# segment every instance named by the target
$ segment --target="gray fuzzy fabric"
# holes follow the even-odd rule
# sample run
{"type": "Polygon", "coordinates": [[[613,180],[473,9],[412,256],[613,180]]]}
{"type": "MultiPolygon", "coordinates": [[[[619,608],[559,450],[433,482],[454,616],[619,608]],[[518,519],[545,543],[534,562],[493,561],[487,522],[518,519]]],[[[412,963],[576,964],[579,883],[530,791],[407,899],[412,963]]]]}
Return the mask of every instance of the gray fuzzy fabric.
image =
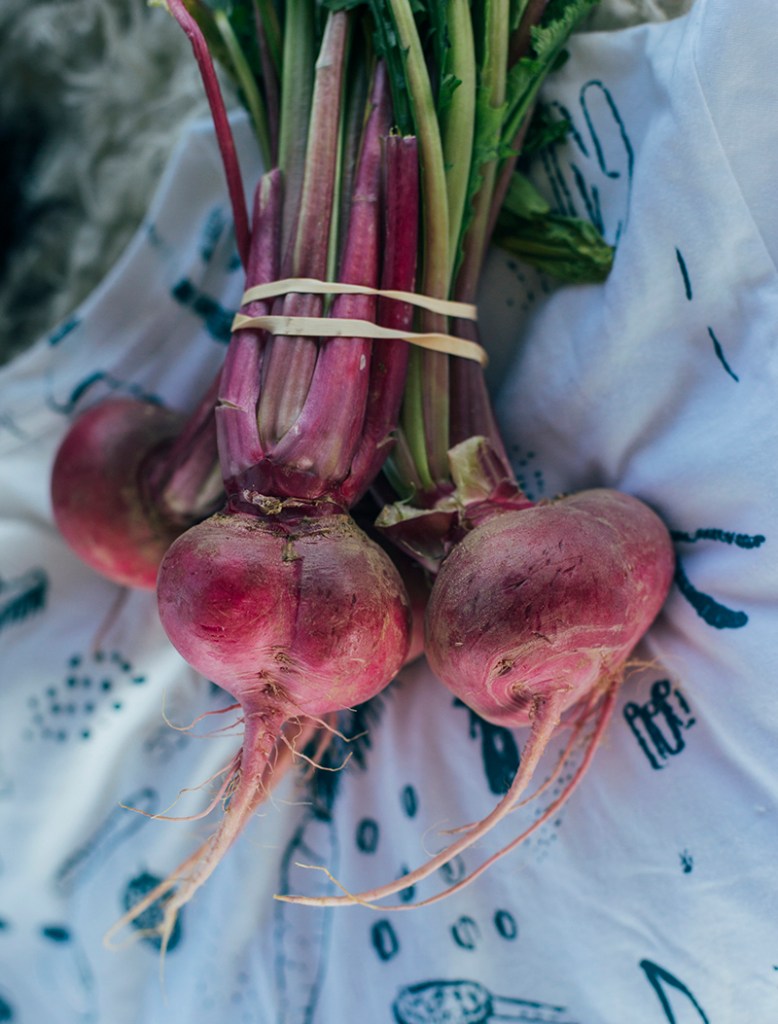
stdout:
{"type": "Polygon", "coordinates": [[[613,30],[646,22],[671,20],[687,12],[692,5],[693,0],[602,0],[587,20],[586,30],[613,30]]]}
{"type": "Polygon", "coordinates": [[[4,86],[0,92],[0,282],[0,361],[5,362],[59,322],[95,287],[119,256],[143,216],[160,173],[186,121],[207,111],[189,42],[164,9],[147,7],[143,0],[2,0],[0,7],[0,64],[4,86]]]}
{"type": "MultiPolygon", "coordinates": [[[[3,86],[0,92],[0,311],[0,363],[7,361],[65,318],[101,280],[122,251],[144,215],[161,170],[188,119],[208,113],[189,42],[164,9],[147,7],[144,0],[1,0],[0,5],[0,64],[3,86]]],[[[644,20],[664,20],[684,12],[692,0],[604,0],[587,22],[586,29],[616,29],[644,20]]]]}

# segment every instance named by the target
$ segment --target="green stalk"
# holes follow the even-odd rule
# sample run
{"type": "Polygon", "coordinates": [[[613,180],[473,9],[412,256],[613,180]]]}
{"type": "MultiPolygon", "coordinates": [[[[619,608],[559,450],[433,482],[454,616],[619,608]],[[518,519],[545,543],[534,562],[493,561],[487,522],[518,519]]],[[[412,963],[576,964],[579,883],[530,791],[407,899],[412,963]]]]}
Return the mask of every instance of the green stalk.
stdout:
{"type": "Polygon", "coordinates": [[[444,78],[449,75],[459,83],[440,114],[440,120],[449,212],[449,281],[453,278],[470,177],[475,125],[477,75],[474,37],[469,0],[448,0],[446,16],[448,46],[442,70],[444,78]]]}
{"type": "Polygon", "coordinates": [[[479,81],[478,123],[476,133],[481,154],[487,158],[478,166],[474,165],[471,173],[481,178],[473,200],[473,216],[462,241],[463,258],[457,276],[455,291],[456,297],[464,301],[474,301],[488,241],[492,197],[501,157],[502,117],[506,103],[510,5],[509,0],[486,0],[484,12],[484,55],[479,81]]]}
{"type": "Polygon", "coordinates": [[[256,81],[229,21],[223,10],[218,9],[214,10],[214,20],[229,55],[236,78],[244,96],[256,133],[264,166],[268,169],[272,164],[272,150],[266,112],[256,81]]]}
{"type": "MultiPolygon", "coordinates": [[[[432,297],[447,298],[449,290],[449,221],[448,196],[442,140],[426,61],[409,0],[388,0],[400,47],[405,56],[405,75],[411,102],[415,133],[419,141],[422,206],[422,247],[421,290],[432,297]]],[[[402,415],[402,427],[426,490],[448,478],[449,399],[448,356],[414,349],[409,360],[407,392],[402,415]],[[419,387],[413,383],[419,377],[419,387]]],[[[424,331],[447,331],[446,317],[425,312],[419,317],[424,331]]]]}
{"type": "Polygon", "coordinates": [[[555,12],[556,20],[547,21],[552,4],[535,0],[527,6],[520,27],[511,42],[512,52],[519,58],[516,68],[520,70],[519,65],[525,64],[526,74],[519,76],[524,84],[511,97],[503,129],[503,144],[510,146],[521,130],[523,123],[527,117],[548,74],[552,71],[574,30],[588,12],[598,4],[599,0],[567,0],[567,4],[555,12]]]}
{"type": "Polygon", "coordinates": [[[448,296],[448,227],[449,219],[444,154],[439,124],[428,71],[410,0],[388,0],[401,48],[405,55],[406,80],[411,97],[415,133],[419,141],[423,211],[423,247],[422,288],[426,294],[443,299],[448,296]]]}
{"type": "Polygon", "coordinates": [[[312,99],[316,45],[313,5],[307,0],[286,0],[283,45],[281,92],[281,107],[278,164],[284,176],[285,201],[281,252],[286,253],[294,230],[296,213],[299,206],[304,172],[307,135],[312,99]]]}
{"type": "MultiPolygon", "coordinates": [[[[424,353],[413,348],[409,355],[400,426],[405,439],[405,446],[411,455],[415,469],[415,476],[420,482],[423,490],[431,492],[435,490],[436,482],[432,474],[427,444],[427,432],[425,428],[424,410],[425,388],[426,387],[424,353]]],[[[448,422],[446,422],[446,433],[448,430],[448,422]]],[[[441,361],[446,357],[440,357],[441,361]]]]}

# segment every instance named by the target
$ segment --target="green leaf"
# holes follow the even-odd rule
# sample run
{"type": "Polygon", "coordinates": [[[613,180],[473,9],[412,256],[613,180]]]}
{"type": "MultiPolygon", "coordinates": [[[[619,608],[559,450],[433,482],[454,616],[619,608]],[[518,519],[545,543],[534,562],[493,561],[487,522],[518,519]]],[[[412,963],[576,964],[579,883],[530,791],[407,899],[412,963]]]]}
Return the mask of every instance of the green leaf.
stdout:
{"type": "Polygon", "coordinates": [[[529,0],[512,0],[510,15],[510,31],[514,32],[519,26],[526,10],[529,0]]]}
{"type": "Polygon", "coordinates": [[[550,0],[541,23],[531,30],[532,56],[522,58],[510,69],[508,77],[508,94],[510,98],[510,111],[505,123],[504,142],[507,147],[514,139],[542,83],[548,75],[563,63],[566,58],[564,48],[572,33],[585,15],[597,4],[600,0],[550,0]]]}
{"type": "Polygon", "coordinates": [[[569,133],[572,127],[571,121],[567,118],[562,118],[553,113],[546,103],[537,103],[522,146],[522,158],[534,155],[563,141],[569,133]]]}
{"type": "Polygon", "coordinates": [[[611,268],[615,251],[592,224],[582,219],[552,213],[547,203],[527,179],[515,173],[505,204],[500,213],[493,237],[495,244],[540,270],[566,283],[599,283],[606,279],[611,268]]]}
{"type": "Polygon", "coordinates": [[[503,204],[504,213],[520,219],[534,219],[550,213],[550,208],[549,204],[528,178],[516,171],[511,177],[510,183],[503,204]]]}
{"type": "Polygon", "coordinates": [[[455,91],[461,84],[461,79],[452,74],[446,74],[440,79],[437,107],[439,114],[446,110],[450,105],[455,91]]]}
{"type": "Polygon", "coordinates": [[[556,59],[557,55],[562,49],[576,27],[585,15],[597,4],[599,0],[550,0],[541,24],[532,29],[531,36],[535,55],[539,60],[548,63],[556,59]]]}

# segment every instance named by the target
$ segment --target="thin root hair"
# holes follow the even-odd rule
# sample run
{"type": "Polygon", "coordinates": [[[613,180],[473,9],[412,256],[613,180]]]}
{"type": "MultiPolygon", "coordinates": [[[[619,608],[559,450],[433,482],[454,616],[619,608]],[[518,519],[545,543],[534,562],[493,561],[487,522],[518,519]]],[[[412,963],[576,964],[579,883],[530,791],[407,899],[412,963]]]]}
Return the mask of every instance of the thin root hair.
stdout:
{"type": "MultiPolygon", "coordinates": [[[[178,725],[174,723],[168,718],[165,706],[166,700],[166,692],[163,696],[162,718],[166,725],[175,731],[184,732],[188,732],[205,719],[212,716],[224,714],[241,708],[241,705],[237,702],[219,709],[213,709],[203,713],[194,718],[192,722],[187,725],[178,725]]],[[[203,734],[207,736],[215,735],[244,722],[242,715],[236,722],[213,733],[203,734]]]]}
{"type": "Polygon", "coordinates": [[[226,766],[216,772],[197,786],[182,788],[173,802],[161,813],[150,813],[128,805],[120,804],[123,809],[129,810],[154,820],[177,822],[190,822],[200,820],[208,816],[225,796],[232,783],[233,775],[228,775],[208,805],[201,811],[190,815],[182,816],[174,816],[167,813],[186,793],[196,792],[203,788],[220,776],[228,772],[233,773],[237,770],[240,754],[236,754],[226,766]]]}
{"type": "MultiPolygon", "coordinates": [[[[522,833],[485,860],[482,864],[461,880],[436,894],[418,902],[396,905],[379,904],[378,901],[420,882],[459,854],[472,847],[514,809],[523,787],[529,779],[539,757],[558,718],[558,714],[548,717],[531,738],[532,750],[518,771],[511,788],[515,794],[512,799],[510,791],[486,817],[479,822],[466,834],[431,858],[422,866],[401,876],[390,883],[356,894],[327,897],[312,897],[285,895],[275,895],[281,901],[311,906],[330,906],[354,903],[381,911],[404,911],[430,905],[450,896],[468,886],[498,860],[516,848],[554,815],[573,793],[586,774],[615,707],[621,677],[611,679],[609,694],[600,707],[596,727],[589,739],[585,755],[571,778],[557,798],[522,833]]],[[[346,893],[345,886],[334,880],[340,889],[346,893]]]]}
{"type": "Polygon", "coordinates": [[[346,755],[345,759],[339,765],[327,766],[313,759],[315,758],[307,755],[301,750],[296,749],[286,737],[282,734],[282,740],[290,750],[293,756],[304,761],[315,770],[334,772],[340,771],[344,769],[353,756],[353,752],[349,751],[346,755]]]}

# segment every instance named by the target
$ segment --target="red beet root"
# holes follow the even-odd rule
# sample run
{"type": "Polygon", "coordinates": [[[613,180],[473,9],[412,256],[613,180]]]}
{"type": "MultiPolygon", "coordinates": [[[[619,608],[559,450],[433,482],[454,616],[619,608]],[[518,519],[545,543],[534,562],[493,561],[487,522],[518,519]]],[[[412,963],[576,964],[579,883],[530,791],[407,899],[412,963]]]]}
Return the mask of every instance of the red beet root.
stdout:
{"type": "Polygon", "coordinates": [[[649,507],[627,495],[606,489],[587,491],[527,510],[496,515],[465,537],[441,565],[427,610],[426,649],[433,672],[461,699],[486,720],[508,727],[530,725],[541,707],[553,705],[558,715],[617,675],[663,604],[673,573],[673,550],[665,527],[649,507]]]}
{"type": "Polygon", "coordinates": [[[98,572],[123,585],[153,590],[160,561],[170,544],[180,531],[165,519],[143,482],[147,461],[154,450],[167,445],[180,433],[184,417],[158,405],[124,397],[107,400],[87,410],[76,420],[59,448],[52,471],[51,490],[54,518],[60,532],[72,550],[87,564],[98,572]]]}
{"type": "Polygon", "coordinates": [[[425,648],[431,667],[452,692],[482,717],[506,727],[529,726],[531,730],[522,750],[520,766],[508,792],[486,818],[454,830],[461,836],[422,866],[385,885],[357,894],[327,898],[276,897],[310,905],[375,902],[421,881],[480,840],[519,805],[541,758],[567,711],[573,731],[562,761],[591,719],[596,721],[581,763],[561,793],[527,829],[452,887],[423,901],[381,909],[406,909],[432,903],[466,886],[554,814],[583,778],[610,716],[627,660],[663,605],[673,576],[674,558],[670,535],[657,515],[637,498],[602,488],[518,511],[496,511],[460,541],[442,563],[427,606],[425,648]]]}

